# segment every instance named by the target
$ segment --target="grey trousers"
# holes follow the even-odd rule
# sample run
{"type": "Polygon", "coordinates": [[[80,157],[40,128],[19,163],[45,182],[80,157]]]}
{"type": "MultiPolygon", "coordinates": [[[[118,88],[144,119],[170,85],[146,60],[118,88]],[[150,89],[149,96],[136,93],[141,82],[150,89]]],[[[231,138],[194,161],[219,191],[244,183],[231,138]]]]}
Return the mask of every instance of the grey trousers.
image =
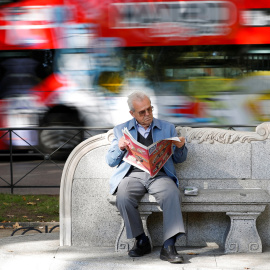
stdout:
{"type": "Polygon", "coordinates": [[[181,196],[178,188],[172,179],[168,177],[165,173],[161,172],[155,177],[151,178],[148,173],[142,172],[131,172],[129,175],[122,179],[118,187],[116,195],[116,205],[124,221],[126,229],[127,237],[128,239],[136,237],[144,232],[142,223],[138,208],[138,203],[146,192],[154,196],[157,202],[163,211],[163,239],[164,241],[173,236],[185,232],[184,227],[181,208],[181,196]]]}

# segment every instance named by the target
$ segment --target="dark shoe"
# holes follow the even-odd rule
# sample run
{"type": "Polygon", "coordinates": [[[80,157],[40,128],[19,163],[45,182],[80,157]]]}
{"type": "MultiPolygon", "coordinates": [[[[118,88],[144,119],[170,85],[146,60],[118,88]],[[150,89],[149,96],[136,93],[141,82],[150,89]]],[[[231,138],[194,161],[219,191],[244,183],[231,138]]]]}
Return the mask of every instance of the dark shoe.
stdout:
{"type": "Polygon", "coordinates": [[[131,257],[138,257],[142,256],[151,252],[151,247],[150,242],[148,236],[146,241],[138,240],[140,241],[135,240],[133,248],[128,252],[128,255],[131,257]]]}
{"type": "Polygon", "coordinates": [[[183,257],[178,254],[176,250],[175,246],[168,246],[168,248],[166,248],[163,246],[160,253],[160,259],[166,261],[170,262],[171,263],[183,263],[184,261],[183,257]]]}

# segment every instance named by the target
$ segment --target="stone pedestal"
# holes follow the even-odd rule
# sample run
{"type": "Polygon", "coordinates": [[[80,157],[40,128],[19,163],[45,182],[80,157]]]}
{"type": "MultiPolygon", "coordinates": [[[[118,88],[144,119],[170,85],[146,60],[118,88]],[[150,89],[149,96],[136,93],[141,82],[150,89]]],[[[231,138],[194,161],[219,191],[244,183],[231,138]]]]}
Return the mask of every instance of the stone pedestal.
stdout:
{"type": "MultiPolygon", "coordinates": [[[[115,251],[118,252],[126,252],[130,250],[133,246],[134,242],[134,239],[127,239],[126,236],[125,225],[123,219],[122,221],[119,233],[116,240],[115,247],[115,251]]],[[[147,220],[150,214],[151,216],[152,212],[140,212],[141,217],[144,231],[147,236],[148,236],[150,241],[151,246],[152,250],[153,248],[151,237],[148,230],[147,224],[147,220]]],[[[121,214],[117,211],[119,215],[121,214]]]]}
{"type": "Polygon", "coordinates": [[[225,242],[225,253],[249,253],[262,252],[262,243],[256,227],[256,220],[260,213],[258,212],[248,212],[244,213],[238,212],[228,212],[226,213],[229,217],[230,215],[231,223],[230,229],[225,242]]]}

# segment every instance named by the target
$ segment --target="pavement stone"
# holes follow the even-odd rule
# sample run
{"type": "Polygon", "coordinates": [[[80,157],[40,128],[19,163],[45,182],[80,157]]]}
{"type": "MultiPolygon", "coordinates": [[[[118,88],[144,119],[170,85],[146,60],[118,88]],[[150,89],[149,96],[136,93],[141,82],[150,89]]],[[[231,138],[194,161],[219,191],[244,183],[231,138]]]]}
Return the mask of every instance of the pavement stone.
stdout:
{"type": "Polygon", "coordinates": [[[0,239],[0,270],[12,269],[29,270],[99,270],[149,270],[153,269],[158,270],[207,270],[266,270],[270,270],[270,247],[265,248],[264,253],[244,254],[224,254],[222,250],[214,246],[199,248],[201,247],[177,248],[179,253],[183,255],[185,262],[182,264],[170,264],[159,259],[160,247],[155,247],[152,253],[139,258],[130,258],[127,253],[115,252],[113,247],[79,247],[69,246],[59,247],[59,232],[53,232],[51,233],[44,233],[32,234],[4,237],[0,239]]]}

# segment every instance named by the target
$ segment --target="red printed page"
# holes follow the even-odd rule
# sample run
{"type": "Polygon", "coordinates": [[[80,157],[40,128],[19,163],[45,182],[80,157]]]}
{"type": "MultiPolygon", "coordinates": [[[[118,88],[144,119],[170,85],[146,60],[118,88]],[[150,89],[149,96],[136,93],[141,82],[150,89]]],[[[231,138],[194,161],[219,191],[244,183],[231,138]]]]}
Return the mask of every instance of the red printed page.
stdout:
{"type": "Polygon", "coordinates": [[[156,142],[148,147],[143,145],[134,139],[127,129],[125,128],[123,132],[125,138],[129,144],[129,149],[125,155],[123,160],[139,168],[144,171],[148,172],[152,177],[156,175],[173,153],[173,141],[180,141],[178,137],[169,138],[156,142]]]}
{"type": "Polygon", "coordinates": [[[150,165],[150,174],[151,176],[155,176],[167,161],[169,159],[173,152],[173,145],[171,140],[162,140],[164,141],[160,141],[154,145],[149,149],[150,165]]]}
{"type": "Polygon", "coordinates": [[[149,160],[149,156],[148,152],[147,147],[146,147],[137,141],[128,133],[124,132],[125,139],[129,142],[129,149],[123,159],[125,161],[149,173],[150,167],[149,160]]]}
{"type": "Polygon", "coordinates": [[[136,167],[150,174],[150,166],[148,161],[144,159],[140,156],[136,156],[132,153],[128,151],[127,152],[125,156],[124,156],[123,160],[136,167]]]}

